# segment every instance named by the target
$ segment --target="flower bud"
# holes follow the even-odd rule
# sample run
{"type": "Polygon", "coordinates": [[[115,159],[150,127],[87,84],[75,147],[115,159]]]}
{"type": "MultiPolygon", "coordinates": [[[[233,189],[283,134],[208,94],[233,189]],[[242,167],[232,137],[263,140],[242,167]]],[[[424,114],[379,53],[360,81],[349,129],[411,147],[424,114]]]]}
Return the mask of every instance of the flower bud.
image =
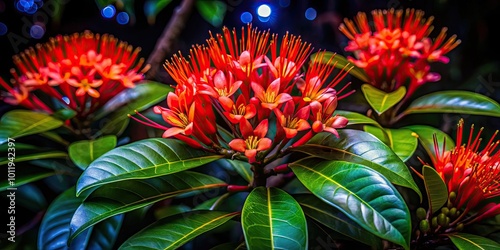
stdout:
{"type": "Polygon", "coordinates": [[[227,191],[230,192],[236,192],[247,191],[249,188],[249,186],[235,185],[228,185],[227,187],[227,191]]]}
{"type": "Polygon", "coordinates": [[[456,193],[454,192],[450,192],[449,196],[449,200],[452,201],[454,201],[456,198],[456,193]]]}
{"type": "Polygon", "coordinates": [[[416,210],[416,215],[419,220],[424,220],[427,216],[427,212],[424,208],[420,207],[416,210]]]}
{"type": "Polygon", "coordinates": [[[423,232],[426,233],[430,230],[430,226],[428,220],[421,220],[419,225],[419,229],[423,232]]]}
{"type": "Polygon", "coordinates": [[[462,231],[464,228],[464,224],[463,223],[459,223],[456,227],[455,230],[458,231],[462,231]]]}
{"type": "Polygon", "coordinates": [[[452,218],[456,218],[458,216],[457,213],[457,209],[454,207],[452,207],[449,211],[449,216],[452,218]]]}
{"type": "Polygon", "coordinates": [[[433,217],[431,221],[431,224],[432,228],[437,228],[438,224],[437,219],[437,217],[433,217]]]}
{"type": "Polygon", "coordinates": [[[437,217],[437,221],[438,225],[443,226],[443,228],[446,224],[446,220],[447,216],[443,213],[440,213],[437,217]]]}
{"type": "Polygon", "coordinates": [[[441,212],[447,216],[449,216],[449,209],[447,207],[443,207],[441,210],[441,212]]]}

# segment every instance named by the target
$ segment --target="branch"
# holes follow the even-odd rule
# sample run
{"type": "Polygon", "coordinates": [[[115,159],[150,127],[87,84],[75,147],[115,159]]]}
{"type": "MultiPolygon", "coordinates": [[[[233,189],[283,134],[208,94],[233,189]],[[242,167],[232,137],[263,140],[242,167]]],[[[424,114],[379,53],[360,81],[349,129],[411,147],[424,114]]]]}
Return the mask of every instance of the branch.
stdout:
{"type": "Polygon", "coordinates": [[[146,62],[152,66],[146,75],[146,79],[152,80],[156,78],[158,71],[160,67],[163,63],[167,55],[167,54],[171,53],[173,45],[177,38],[180,34],[185,25],[193,7],[196,0],[183,0],[181,4],[175,10],[173,15],[156,44],[154,49],[146,62]]]}

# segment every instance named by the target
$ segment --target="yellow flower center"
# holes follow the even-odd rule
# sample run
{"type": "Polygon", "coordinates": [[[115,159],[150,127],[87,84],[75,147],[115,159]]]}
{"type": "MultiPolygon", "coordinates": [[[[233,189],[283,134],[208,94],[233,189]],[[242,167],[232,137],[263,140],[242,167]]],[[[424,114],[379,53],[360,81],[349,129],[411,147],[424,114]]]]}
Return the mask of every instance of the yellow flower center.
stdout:
{"type": "Polygon", "coordinates": [[[245,142],[247,149],[256,149],[258,145],[258,144],[260,141],[262,139],[255,136],[249,136],[245,141],[245,142]]]}

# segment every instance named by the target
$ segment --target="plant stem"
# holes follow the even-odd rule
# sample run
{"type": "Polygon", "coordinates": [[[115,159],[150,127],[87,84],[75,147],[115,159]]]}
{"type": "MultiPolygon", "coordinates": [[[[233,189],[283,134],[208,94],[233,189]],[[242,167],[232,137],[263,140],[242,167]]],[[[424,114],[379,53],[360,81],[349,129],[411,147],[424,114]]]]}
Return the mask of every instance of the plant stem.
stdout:
{"type": "Polygon", "coordinates": [[[252,187],[255,188],[260,186],[264,186],[265,188],[267,181],[267,177],[268,177],[264,172],[264,166],[259,164],[252,164],[252,166],[251,168],[253,172],[253,178],[252,187]]]}
{"type": "Polygon", "coordinates": [[[166,55],[172,51],[173,44],[181,32],[185,25],[195,2],[194,0],[184,0],[175,10],[173,15],[156,44],[154,49],[147,61],[151,66],[150,70],[146,73],[146,79],[152,80],[156,78],[158,70],[159,70],[166,57],[166,55]]]}

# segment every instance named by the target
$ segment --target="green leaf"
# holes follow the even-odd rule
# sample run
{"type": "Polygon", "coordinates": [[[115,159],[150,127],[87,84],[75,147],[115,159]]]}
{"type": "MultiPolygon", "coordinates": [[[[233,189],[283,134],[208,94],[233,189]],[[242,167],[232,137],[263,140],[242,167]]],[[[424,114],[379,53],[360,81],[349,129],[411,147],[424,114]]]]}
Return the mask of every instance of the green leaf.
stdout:
{"type": "Polygon", "coordinates": [[[223,224],[240,213],[236,212],[231,212],[233,213],[214,211],[196,211],[192,212],[176,215],[162,219],[156,222],[134,235],[122,244],[119,249],[123,250],[128,249],[176,249],[198,236],[215,228],[223,224]]]}
{"type": "Polygon", "coordinates": [[[94,161],[84,172],[80,177],[77,183],[77,196],[84,191],[104,184],[131,179],[143,179],[175,173],[199,166],[221,158],[223,156],[217,155],[213,155],[202,150],[194,149],[180,141],[172,139],[146,139],[116,148],[106,153],[94,161]]]}
{"type": "Polygon", "coordinates": [[[60,120],[65,121],[70,119],[74,117],[77,113],[76,111],[69,109],[61,109],[57,111],[53,114],[53,118],[54,117],[60,120]]]}
{"type": "Polygon", "coordinates": [[[228,185],[218,179],[210,176],[194,172],[185,171],[174,174],[143,180],[130,180],[106,185],[99,188],[88,197],[77,209],[71,222],[71,239],[72,239],[89,227],[107,218],[143,207],[165,199],[188,193],[193,195],[207,189],[219,188],[228,185]]]}
{"type": "Polygon", "coordinates": [[[500,104],[488,97],[474,92],[455,90],[448,91],[435,92],[421,97],[412,102],[406,110],[400,115],[401,117],[409,114],[422,113],[452,113],[476,115],[480,115],[500,117],[500,104]]]}
{"type": "Polygon", "coordinates": [[[487,250],[500,249],[500,244],[490,239],[475,235],[463,233],[457,233],[459,234],[455,234],[447,235],[459,250],[487,250]]]}
{"type": "MultiPolygon", "coordinates": [[[[67,156],[68,155],[64,152],[60,151],[51,151],[47,152],[43,152],[25,155],[16,155],[14,152],[14,158],[15,158],[13,162],[15,163],[27,161],[44,159],[53,158],[51,159],[60,158],[66,158],[67,156]]],[[[6,154],[7,158],[5,157],[0,157],[0,166],[2,165],[6,165],[10,162],[9,160],[10,154],[8,155],[6,154]]]]}
{"type": "Polygon", "coordinates": [[[156,17],[160,11],[164,9],[172,0],[149,0],[145,2],[144,7],[144,12],[147,18],[149,24],[151,25],[155,23],[156,17]]]}
{"type": "Polygon", "coordinates": [[[42,168],[27,165],[29,166],[15,167],[15,179],[12,183],[7,179],[7,166],[5,166],[6,171],[4,172],[6,176],[0,182],[0,191],[4,191],[11,187],[18,187],[28,183],[30,183],[56,174],[53,170],[41,169],[42,168]]]}
{"type": "Polygon", "coordinates": [[[97,111],[93,120],[95,121],[104,118],[100,123],[104,125],[100,130],[109,130],[121,123],[126,119],[128,119],[128,114],[133,114],[135,109],[140,112],[165,99],[167,95],[172,89],[169,85],[150,81],[139,84],[133,88],[125,90],[109,101],[104,107],[97,111]],[[111,113],[112,113],[108,119],[107,116],[111,113]]]}
{"type": "Polygon", "coordinates": [[[340,210],[366,230],[379,237],[403,246],[405,249],[409,249],[411,230],[411,225],[410,214],[404,200],[392,184],[384,177],[371,169],[361,165],[353,163],[338,161],[326,161],[316,158],[309,157],[289,165],[299,180],[315,195],[330,205],[340,210]]]}
{"type": "Polygon", "coordinates": [[[212,1],[196,1],[196,6],[199,12],[204,19],[211,24],[216,27],[220,27],[222,24],[227,8],[226,3],[225,3],[221,1],[214,0],[210,0],[212,1]]]}
{"type": "Polygon", "coordinates": [[[336,110],[334,114],[342,116],[348,119],[348,125],[352,125],[363,124],[373,125],[377,127],[382,127],[376,121],[364,115],[360,114],[356,112],[340,110],[336,110]]]}
{"type": "Polygon", "coordinates": [[[51,130],[60,127],[63,123],[63,122],[49,115],[41,113],[31,111],[23,110],[12,110],[3,115],[0,120],[0,144],[7,142],[8,138],[18,138],[23,136],[35,134],[51,130]]]}
{"type": "Polygon", "coordinates": [[[438,153],[443,154],[443,148],[445,152],[446,151],[452,150],[455,146],[453,139],[447,134],[440,130],[433,127],[422,125],[413,125],[404,127],[404,128],[408,129],[416,133],[421,144],[431,158],[434,163],[438,152],[435,152],[434,144],[434,140],[433,138],[435,134],[436,136],[438,148],[441,151],[438,153]]]}
{"type": "Polygon", "coordinates": [[[84,199],[75,196],[75,188],[70,188],[56,198],[50,205],[45,214],[40,226],[38,236],[38,249],[57,249],[61,248],[66,249],[83,249],[86,247],[82,247],[81,243],[86,241],[89,235],[89,230],[82,234],[67,248],[67,242],[69,235],[69,226],[71,218],[76,209],[84,199]]]}
{"type": "Polygon", "coordinates": [[[87,249],[113,249],[114,244],[120,231],[123,220],[124,214],[119,215],[115,216],[101,222],[94,226],[92,232],[88,241],[87,249]]]}
{"type": "Polygon", "coordinates": [[[314,61],[322,59],[321,63],[322,62],[325,63],[329,63],[333,65],[335,65],[335,67],[339,69],[343,69],[346,65],[348,65],[347,69],[352,68],[349,72],[350,74],[364,82],[370,82],[369,78],[366,74],[364,70],[356,66],[351,62],[349,62],[346,58],[341,55],[335,53],[329,52],[321,52],[319,53],[324,53],[323,57],[318,57],[316,53],[311,56],[311,60],[314,61]],[[331,57],[334,57],[331,61],[330,60],[331,57]]]}
{"type": "Polygon", "coordinates": [[[328,160],[340,160],[358,163],[369,167],[383,175],[393,183],[413,190],[422,198],[421,192],[413,179],[409,169],[404,163],[389,147],[369,133],[356,130],[344,129],[339,131],[339,138],[330,133],[320,133],[315,136],[305,145],[292,149],[292,151],[297,151],[328,160]]]}
{"type": "Polygon", "coordinates": [[[401,101],[404,97],[406,93],[406,87],[402,86],[393,92],[389,93],[384,92],[369,84],[364,84],[360,87],[366,99],[370,105],[379,115],[383,113],[401,101]]]}
{"type": "Polygon", "coordinates": [[[111,135],[109,136],[105,136],[101,138],[94,140],[86,140],[75,142],[70,145],[68,149],[69,155],[71,159],[77,166],[83,170],[89,166],[93,161],[105,153],[109,151],[115,147],[117,142],[116,136],[111,135]]]}
{"type": "Polygon", "coordinates": [[[242,161],[238,160],[222,159],[220,159],[216,161],[215,160],[214,164],[221,164],[224,168],[233,170],[235,171],[248,182],[250,183],[251,182],[253,177],[253,173],[251,169],[251,165],[247,162],[242,161]]]}
{"type": "Polygon", "coordinates": [[[448,198],[448,190],[446,185],[440,176],[434,168],[424,165],[422,171],[423,177],[426,190],[429,201],[429,206],[431,210],[431,214],[433,214],[439,210],[440,210],[443,205],[447,202],[448,198]]]}
{"type": "Polygon", "coordinates": [[[174,205],[164,206],[157,209],[154,212],[155,217],[157,220],[160,219],[177,214],[178,214],[186,212],[191,211],[191,208],[188,206],[182,204],[180,205],[174,205]]]}
{"type": "Polygon", "coordinates": [[[307,226],[305,216],[300,206],[294,198],[280,189],[272,187],[271,188],[259,187],[252,190],[245,202],[242,210],[241,221],[246,243],[248,249],[307,249],[308,245],[307,238],[308,240],[307,226]]]}
{"type": "Polygon", "coordinates": [[[302,194],[293,197],[298,201],[306,215],[319,223],[320,223],[337,232],[370,246],[376,246],[376,249],[382,249],[382,243],[380,239],[361,227],[339,210],[329,205],[313,195],[307,194],[302,194]]]}
{"type": "Polygon", "coordinates": [[[382,129],[375,127],[369,126],[365,126],[364,129],[365,131],[370,133],[382,141],[388,146],[399,156],[402,161],[406,161],[412,157],[417,148],[418,144],[418,140],[413,131],[404,128],[396,129],[392,129],[386,128],[382,130],[382,129]]]}

